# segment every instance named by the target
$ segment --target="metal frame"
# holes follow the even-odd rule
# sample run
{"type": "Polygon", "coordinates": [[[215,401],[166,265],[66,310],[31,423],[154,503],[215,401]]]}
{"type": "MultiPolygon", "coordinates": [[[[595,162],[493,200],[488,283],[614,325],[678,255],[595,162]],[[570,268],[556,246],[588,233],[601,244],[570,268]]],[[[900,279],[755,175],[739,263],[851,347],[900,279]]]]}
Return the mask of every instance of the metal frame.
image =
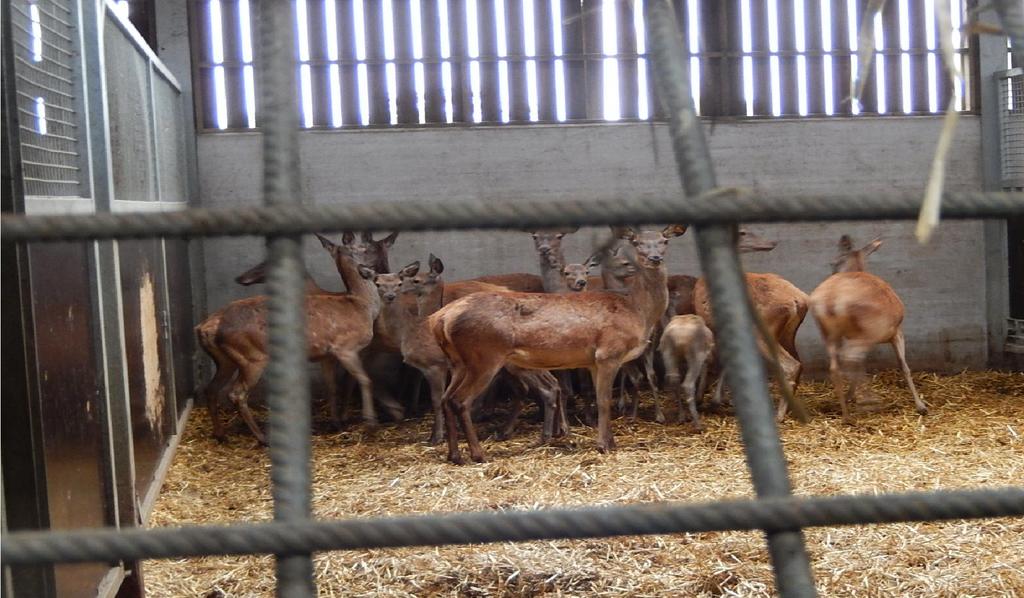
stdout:
{"type": "MultiPolygon", "coordinates": [[[[782,596],[814,596],[815,590],[801,531],[803,527],[1024,515],[1024,488],[866,496],[792,498],[782,447],[771,410],[762,362],[750,330],[753,317],[735,246],[737,221],[914,218],[919,197],[763,197],[717,189],[709,153],[690,95],[688,66],[667,0],[650,1],[646,17],[660,97],[669,114],[675,155],[686,196],[660,200],[613,202],[571,202],[541,205],[474,201],[351,206],[301,207],[296,145],[298,132],[295,86],[288,84],[293,32],[288,2],[265,3],[262,18],[264,61],[264,208],[216,211],[199,209],[170,213],[45,216],[2,216],[0,231],[5,242],[260,234],[267,237],[271,262],[269,285],[271,362],[268,368],[269,432],[275,519],[273,523],[149,530],[108,530],[10,533],[3,536],[0,553],[5,565],[17,565],[253,553],[276,554],[279,596],[310,596],[314,591],[310,553],[320,550],[451,544],[664,533],[764,529],[779,591],[782,596]],[[336,521],[311,521],[310,434],[299,233],[336,230],[507,228],[543,224],[631,224],[682,220],[696,225],[702,268],[709,282],[714,311],[725,314],[719,334],[757,499],[692,505],[675,503],[571,510],[567,509],[336,521]]],[[[946,194],[945,217],[975,218],[1024,214],[1024,193],[978,193],[946,194]]]]}

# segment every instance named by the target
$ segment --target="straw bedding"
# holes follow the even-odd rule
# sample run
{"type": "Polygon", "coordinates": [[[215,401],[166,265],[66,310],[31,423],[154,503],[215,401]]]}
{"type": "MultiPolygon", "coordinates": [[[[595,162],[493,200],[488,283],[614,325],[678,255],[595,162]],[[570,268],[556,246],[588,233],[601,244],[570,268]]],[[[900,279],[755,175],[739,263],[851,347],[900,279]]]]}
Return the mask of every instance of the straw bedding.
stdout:
{"type": "MultiPolygon", "coordinates": [[[[355,425],[340,433],[318,432],[313,438],[315,516],[329,518],[623,503],[666,500],[697,501],[752,496],[736,422],[729,413],[707,414],[705,434],[694,435],[682,426],[653,424],[648,399],[639,422],[615,421],[619,451],[605,457],[593,449],[593,430],[577,425],[569,438],[547,447],[533,447],[539,426],[525,421],[512,441],[485,441],[490,463],[460,467],[445,464],[443,450],[425,446],[430,419],[382,428],[371,436],[355,425]]],[[[767,596],[773,593],[772,576],[761,533],[738,532],[457,547],[336,552],[314,556],[319,595],[460,596],[531,596],[543,594],[574,596],[767,596]]],[[[800,390],[814,417],[808,426],[788,420],[781,429],[797,495],[886,492],[1021,484],[1024,479],[1024,373],[968,372],[952,376],[917,374],[914,381],[931,408],[930,416],[918,417],[898,371],[875,375],[871,386],[885,407],[859,416],[856,427],[843,426],[828,383],[806,383],[800,390]]],[[[994,520],[813,529],[805,532],[820,593],[825,596],[1024,596],[1024,519],[994,520]]],[[[193,416],[149,524],[155,527],[270,519],[269,458],[237,424],[226,446],[210,441],[207,415],[202,408],[193,416]]],[[[145,563],[145,583],[153,596],[271,596],[274,590],[273,558],[260,556],[154,561],[145,563]]]]}

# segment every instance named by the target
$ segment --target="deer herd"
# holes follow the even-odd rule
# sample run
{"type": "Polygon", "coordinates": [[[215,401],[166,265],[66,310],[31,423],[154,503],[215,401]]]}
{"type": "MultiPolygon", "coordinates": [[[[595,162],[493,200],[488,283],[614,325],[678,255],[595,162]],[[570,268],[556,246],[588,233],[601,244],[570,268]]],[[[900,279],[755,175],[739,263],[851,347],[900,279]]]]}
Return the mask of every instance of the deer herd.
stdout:
{"type": "MultiPolygon", "coordinates": [[[[431,254],[424,268],[417,260],[392,273],[387,259],[398,233],[377,240],[369,233],[344,233],[340,244],[317,234],[348,291],[327,292],[306,274],[306,315],[310,361],[321,366],[333,425],[345,419],[338,407],[337,367],[346,374],[341,409],[348,408],[347,394],[359,385],[362,421],[371,426],[377,424],[377,401],[396,422],[405,416],[404,401],[374,391],[374,381],[363,363],[373,354],[392,353],[420,373],[410,385],[413,406],[417,404],[422,381],[426,381],[433,413],[431,445],[447,440],[448,460],[463,463],[458,443],[460,428],[475,462],[486,460],[473,420],[483,396],[511,397],[510,417],[498,437],[510,435],[526,399],[538,401],[543,414],[541,443],[568,433],[567,399],[583,398],[585,419],[596,405],[597,449],[603,453],[616,447],[611,423],[614,409],[636,419],[641,379],[653,394],[656,421],[665,422],[655,367],[656,356],[661,358],[665,385],[677,403],[678,423],[688,418],[696,431],[702,430],[698,404],[711,381],[714,407],[723,399],[714,320],[705,279],[666,273],[666,253],[671,240],[686,233],[686,226],[670,225],[658,231],[613,227],[611,240],[581,263],[568,263],[561,243],[570,229],[532,231],[540,274],[514,273],[445,282],[443,260],[431,254]],[[620,391],[617,406],[612,399],[617,378],[620,391]]],[[[845,423],[851,423],[868,351],[876,344],[891,343],[920,414],[928,409],[918,394],[905,359],[902,301],[884,280],[865,271],[865,259],[882,244],[877,239],[857,250],[844,234],[830,276],[809,295],[775,273],[746,273],[749,296],[766,332],[757,339],[763,355],[775,354],[784,383],[794,394],[803,370],[794,338],[809,309],[816,321],[827,349],[831,378],[845,423]]],[[[218,408],[227,396],[260,444],[266,440],[248,406],[249,395],[260,379],[268,361],[267,297],[255,296],[228,303],[196,327],[197,340],[217,369],[204,392],[216,439],[226,438],[218,408]]],[[[771,251],[776,244],[739,228],[736,241],[739,252],[771,251]]],[[[235,279],[241,285],[263,283],[267,265],[260,264],[235,279]]],[[[787,402],[782,399],[776,415],[785,418],[787,402]]]]}

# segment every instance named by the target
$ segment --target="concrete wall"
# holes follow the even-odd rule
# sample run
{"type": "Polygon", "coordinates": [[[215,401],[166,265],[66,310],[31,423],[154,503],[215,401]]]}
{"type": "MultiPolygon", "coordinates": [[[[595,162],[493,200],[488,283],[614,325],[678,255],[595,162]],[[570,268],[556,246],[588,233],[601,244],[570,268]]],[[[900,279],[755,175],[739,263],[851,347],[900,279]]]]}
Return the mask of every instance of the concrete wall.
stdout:
{"type": "MultiPolygon", "coordinates": [[[[312,202],[396,202],[408,199],[599,199],[668,195],[681,193],[665,125],[603,124],[599,125],[305,132],[301,136],[302,184],[312,202]]],[[[986,336],[985,259],[981,221],[945,222],[931,245],[922,248],[912,238],[913,222],[889,222],[770,225],[751,227],[755,232],[781,241],[775,252],[745,256],[748,270],[778,272],[808,293],[828,275],[837,237],[846,232],[862,243],[881,235],[886,245],[871,258],[871,270],[890,281],[907,305],[906,333],[911,367],[944,370],[984,366],[987,357],[986,336]]],[[[940,125],[938,118],[886,118],[756,121],[708,125],[707,131],[720,182],[804,195],[842,191],[870,193],[919,192],[924,187],[940,125]]],[[[446,261],[448,280],[489,273],[538,270],[530,239],[524,232],[402,234],[391,255],[393,269],[433,252],[446,261]]],[[[201,197],[205,206],[226,207],[260,202],[260,138],[259,134],[200,134],[198,144],[201,197]]],[[[206,241],[207,298],[211,309],[252,292],[234,284],[231,278],[264,258],[260,239],[223,239],[206,241]]],[[[949,190],[976,190],[982,187],[978,118],[962,117],[948,179],[949,190]]],[[[825,363],[815,324],[808,319],[797,338],[803,358],[816,370],[825,363]]],[[[322,286],[338,288],[337,276],[318,243],[307,242],[308,264],[322,286]]],[[[698,273],[692,237],[684,237],[671,248],[670,268],[673,273],[698,273]]],[[[567,258],[580,261],[603,231],[583,230],[569,240],[567,258]]],[[[895,365],[889,350],[876,350],[877,364],[895,365]]]]}

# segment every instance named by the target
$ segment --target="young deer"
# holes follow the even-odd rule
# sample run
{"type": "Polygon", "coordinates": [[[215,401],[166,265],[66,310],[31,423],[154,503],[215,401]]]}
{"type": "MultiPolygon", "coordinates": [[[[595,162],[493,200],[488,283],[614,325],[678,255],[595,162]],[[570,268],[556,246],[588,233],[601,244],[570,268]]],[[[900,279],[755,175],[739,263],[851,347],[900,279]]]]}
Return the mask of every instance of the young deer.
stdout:
{"type": "MultiPolygon", "coordinates": [[[[442,441],[444,432],[441,401],[449,366],[448,360],[425,322],[425,318],[441,308],[444,284],[440,277],[445,267],[439,258],[430,255],[428,272],[419,274],[419,262],[412,263],[395,274],[376,275],[374,281],[383,304],[381,316],[394,319],[402,332],[400,344],[404,362],[419,370],[428,382],[434,411],[434,425],[429,444],[437,444],[442,441]],[[399,299],[402,295],[414,297],[419,308],[414,316],[404,309],[399,299]]],[[[510,373],[526,391],[535,390],[544,398],[546,409],[558,409],[557,381],[549,373],[546,378],[537,376],[530,372],[508,368],[510,373]]],[[[545,433],[548,438],[558,430],[546,429],[545,433]]]]}
{"type": "Polygon", "coordinates": [[[435,337],[452,364],[452,380],[444,392],[443,404],[448,442],[448,459],[455,464],[463,461],[458,445],[457,416],[469,443],[471,459],[478,462],[486,460],[470,415],[471,404],[487,387],[497,372],[507,364],[529,369],[551,370],[585,368],[590,371],[596,391],[599,417],[597,447],[605,453],[615,448],[611,426],[611,387],[616,374],[623,364],[640,356],[647,349],[652,332],[668,302],[664,256],[670,238],[684,234],[685,227],[671,226],[662,231],[626,232],[626,236],[637,250],[639,267],[628,294],[605,292],[563,294],[536,294],[509,292],[475,294],[444,307],[428,319],[435,337]]]}
{"type": "Polygon", "coordinates": [[[833,274],[818,286],[811,294],[809,300],[811,312],[818,324],[829,356],[831,377],[835,393],[840,403],[844,422],[853,423],[849,401],[856,403],[857,391],[865,376],[864,365],[868,352],[875,344],[888,343],[892,346],[914,400],[917,412],[922,415],[928,414],[927,406],[918,394],[905,358],[905,343],[902,327],[905,312],[903,303],[890,285],[880,278],[865,271],[865,258],[879,248],[883,241],[877,239],[858,250],[854,250],[851,238],[845,234],[840,238],[838,260],[833,263],[833,274]],[[846,393],[841,392],[844,375],[848,385],[846,393]]]}
{"type": "MultiPolygon", "coordinates": [[[[369,281],[376,273],[359,260],[366,258],[366,253],[351,233],[346,233],[343,244],[332,249],[336,265],[350,293],[333,295],[307,295],[306,300],[306,316],[308,327],[309,357],[310,361],[336,360],[360,383],[363,399],[363,419],[369,423],[376,423],[371,384],[359,358],[359,351],[371,342],[373,322],[379,312],[378,296],[369,281]]],[[[267,306],[265,297],[259,296],[231,303],[222,310],[220,324],[215,337],[216,345],[238,370],[239,375],[233,384],[229,396],[256,438],[265,445],[265,439],[247,405],[249,391],[258,383],[269,359],[267,341],[267,306]]]]}
{"type": "MultiPolygon", "coordinates": [[[[779,384],[787,384],[794,394],[799,381],[802,369],[795,341],[796,334],[807,313],[807,295],[793,284],[774,273],[746,273],[745,277],[751,301],[779,348],[778,357],[786,379],[780,380],[779,384]]],[[[694,311],[713,331],[715,327],[706,281],[702,276],[696,283],[693,290],[694,311]]],[[[739,230],[738,251],[742,253],[769,251],[775,248],[776,242],[766,240],[744,229],[739,230]]],[[[788,405],[784,400],[779,403],[777,415],[779,421],[784,419],[788,405]]],[[[763,354],[768,356],[768,348],[758,336],[758,344],[763,354]]]]}
{"type": "Polygon", "coordinates": [[[672,318],[662,333],[658,348],[666,371],[666,382],[671,388],[678,404],[677,422],[682,423],[684,416],[684,407],[680,392],[680,385],[685,394],[694,429],[700,432],[703,428],[696,407],[697,398],[702,396],[706,380],[708,361],[714,349],[713,334],[701,317],[694,315],[679,315],[672,318]],[[685,377],[680,384],[679,364],[683,359],[686,363],[687,369],[685,377]]]}

